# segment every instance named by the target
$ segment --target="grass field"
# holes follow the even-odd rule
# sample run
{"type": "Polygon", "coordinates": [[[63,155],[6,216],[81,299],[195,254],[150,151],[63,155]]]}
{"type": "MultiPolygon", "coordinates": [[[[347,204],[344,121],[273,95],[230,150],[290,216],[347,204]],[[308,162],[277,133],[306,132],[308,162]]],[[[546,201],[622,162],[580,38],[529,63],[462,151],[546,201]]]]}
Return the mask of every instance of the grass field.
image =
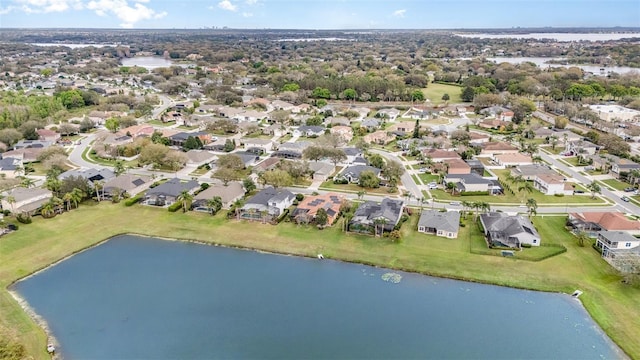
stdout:
{"type": "Polygon", "coordinates": [[[631,187],[631,184],[615,179],[604,179],[606,180],[601,180],[599,181],[615,189],[616,190],[623,190],[626,188],[631,187]]]}
{"type": "Polygon", "coordinates": [[[471,252],[472,241],[479,242],[478,234],[471,225],[465,226],[458,239],[448,239],[416,233],[413,229],[417,220],[416,214],[402,228],[402,241],[393,243],[387,238],[375,238],[341,233],[341,223],[321,231],[311,226],[299,226],[284,222],[277,226],[225,219],[223,212],[215,217],[204,213],[170,213],[166,210],[138,205],[131,207],[103,202],[99,204],[84,204],[78,209],[51,219],[34,218],[33,224],[21,226],[19,231],[0,238],[0,336],[23,344],[32,358],[49,359],[45,351],[46,335],[21,308],[6,289],[11,283],[52,263],[100,242],[106,238],[125,232],[198,241],[313,257],[322,252],[327,258],[364,263],[440,276],[536,290],[571,293],[576,289],[584,291],[581,299],[588,311],[613,340],[617,342],[633,358],[640,358],[640,343],[636,340],[640,331],[640,310],[637,305],[640,298],[640,288],[622,284],[620,276],[588,246],[579,248],[573,236],[563,228],[565,217],[534,218],[534,223],[542,237],[542,242],[567,247],[566,252],[541,261],[527,261],[511,258],[475,254],[471,252]]]}
{"type": "Polygon", "coordinates": [[[394,195],[399,193],[397,191],[388,192],[392,188],[387,187],[371,188],[363,188],[356,184],[336,184],[331,180],[322,183],[319,187],[320,189],[347,192],[356,193],[362,191],[370,194],[387,195],[394,195]]]}
{"type": "Polygon", "coordinates": [[[449,95],[450,99],[447,103],[461,103],[462,101],[460,96],[463,88],[458,86],[434,83],[429,83],[427,87],[422,90],[426,98],[431,100],[431,104],[440,104],[446,102],[441,98],[445,93],[449,95]]]}

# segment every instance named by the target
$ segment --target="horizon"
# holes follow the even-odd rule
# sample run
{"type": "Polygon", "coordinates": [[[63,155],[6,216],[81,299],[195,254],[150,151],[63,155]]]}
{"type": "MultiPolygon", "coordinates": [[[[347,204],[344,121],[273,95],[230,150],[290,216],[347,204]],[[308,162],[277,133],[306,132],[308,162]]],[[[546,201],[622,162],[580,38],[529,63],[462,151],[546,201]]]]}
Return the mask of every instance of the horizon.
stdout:
{"type": "Polygon", "coordinates": [[[313,0],[301,1],[279,0],[201,0],[189,2],[188,6],[168,0],[6,0],[0,7],[0,29],[48,29],[69,28],[86,29],[217,29],[256,30],[261,29],[306,30],[424,30],[534,28],[595,28],[640,27],[640,3],[635,0],[515,0],[490,0],[480,3],[474,0],[461,0],[454,4],[446,0],[369,0],[313,0]]]}

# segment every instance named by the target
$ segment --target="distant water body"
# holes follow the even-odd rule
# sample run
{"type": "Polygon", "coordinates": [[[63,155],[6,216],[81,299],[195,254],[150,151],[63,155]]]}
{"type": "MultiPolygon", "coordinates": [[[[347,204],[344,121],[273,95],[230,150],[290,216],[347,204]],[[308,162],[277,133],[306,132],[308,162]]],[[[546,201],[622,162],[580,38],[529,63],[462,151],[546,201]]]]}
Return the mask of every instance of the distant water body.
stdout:
{"type": "MultiPolygon", "coordinates": [[[[606,75],[612,72],[623,74],[634,72],[640,72],[640,68],[625,67],[617,66],[603,66],[583,64],[572,64],[550,63],[550,61],[557,61],[562,62],[567,60],[567,58],[535,57],[488,57],[486,60],[500,64],[500,63],[521,64],[527,62],[533,63],[534,64],[541,68],[556,68],[563,67],[565,68],[576,67],[596,75],[606,75]]],[[[471,58],[457,58],[461,60],[471,60],[471,58]]]]}
{"type": "Polygon", "coordinates": [[[601,41],[618,40],[628,38],[640,38],[640,33],[539,33],[517,34],[494,34],[480,33],[474,34],[466,33],[464,34],[455,34],[459,36],[469,38],[498,39],[536,39],[540,40],[545,39],[553,39],[562,42],[585,41],[601,41]]]}
{"type": "Polygon", "coordinates": [[[103,47],[116,47],[119,45],[113,44],[96,44],[76,43],[32,43],[28,44],[31,45],[43,47],[56,47],[61,46],[68,47],[73,49],[77,48],[96,47],[98,48],[103,47]]]}
{"type": "Polygon", "coordinates": [[[458,359],[614,359],[622,356],[575,299],[566,295],[536,292],[436,278],[400,272],[401,282],[393,283],[382,279],[389,270],[335,261],[283,256],[242,250],[129,236],[119,236],[99,246],[72,257],[61,263],[16,284],[14,288],[47,323],[60,345],[58,349],[66,359],[202,359],[225,358],[278,359],[458,359]]]}
{"type": "Polygon", "coordinates": [[[173,65],[173,61],[166,59],[162,57],[152,56],[139,56],[135,57],[127,58],[122,58],[121,62],[123,66],[134,66],[143,67],[151,70],[156,68],[165,67],[169,67],[173,65]]]}

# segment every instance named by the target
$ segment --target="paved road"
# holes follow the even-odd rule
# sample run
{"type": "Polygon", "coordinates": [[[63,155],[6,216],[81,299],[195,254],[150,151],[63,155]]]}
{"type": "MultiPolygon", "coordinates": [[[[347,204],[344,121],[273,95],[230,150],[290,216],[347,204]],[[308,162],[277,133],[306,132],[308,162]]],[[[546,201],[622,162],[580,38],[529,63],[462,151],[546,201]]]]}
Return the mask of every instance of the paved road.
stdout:
{"type": "MultiPolygon", "coordinates": [[[[415,198],[422,198],[423,196],[422,192],[419,187],[414,181],[408,171],[405,171],[401,177],[401,181],[403,185],[406,189],[415,198]]],[[[387,159],[392,160],[404,165],[403,161],[395,154],[384,151],[377,149],[369,149],[370,152],[378,154],[387,159]]]]}
{"type": "MultiPolygon", "coordinates": [[[[540,156],[554,167],[569,175],[577,182],[586,185],[590,184],[593,180],[589,177],[583,175],[549,155],[543,152],[540,152],[540,156]]],[[[631,213],[635,215],[640,215],[640,208],[634,204],[629,202],[625,202],[621,200],[622,195],[621,192],[615,192],[608,189],[604,186],[601,186],[602,194],[604,196],[615,203],[615,207],[621,211],[627,213],[631,213]]]]}

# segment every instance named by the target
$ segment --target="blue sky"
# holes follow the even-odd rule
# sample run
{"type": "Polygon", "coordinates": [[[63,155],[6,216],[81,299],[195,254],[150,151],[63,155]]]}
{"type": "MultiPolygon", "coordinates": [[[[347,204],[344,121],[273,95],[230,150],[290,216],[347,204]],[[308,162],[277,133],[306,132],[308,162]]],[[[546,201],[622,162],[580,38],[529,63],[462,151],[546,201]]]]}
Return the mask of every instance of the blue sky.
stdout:
{"type": "Polygon", "coordinates": [[[286,29],[388,29],[507,28],[511,27],[628,26],[640,27],[640,0],[391,0],[204,0],[186,1],[164,0],[0,0],[0,27],[117,28],[184,28],[221,27],[259,29],[263,28],[286,29]]]}

